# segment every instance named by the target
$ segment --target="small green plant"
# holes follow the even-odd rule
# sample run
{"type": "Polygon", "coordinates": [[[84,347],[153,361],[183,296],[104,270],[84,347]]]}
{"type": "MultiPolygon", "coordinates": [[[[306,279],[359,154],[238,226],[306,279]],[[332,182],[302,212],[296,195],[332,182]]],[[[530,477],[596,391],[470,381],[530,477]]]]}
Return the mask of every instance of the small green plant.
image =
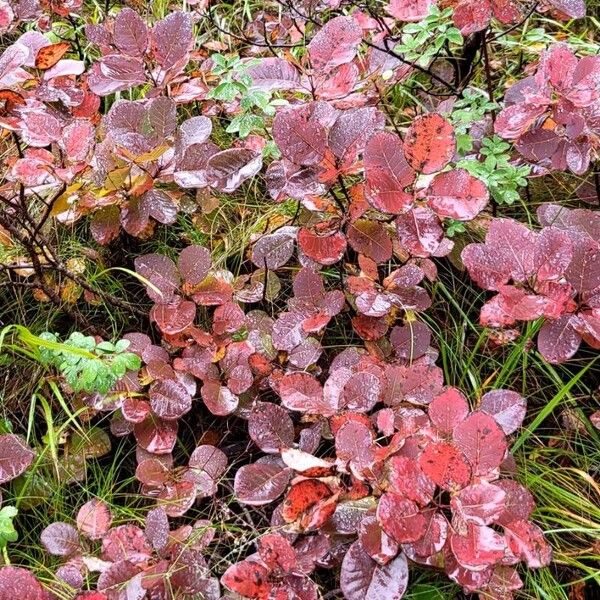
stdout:
{"type": "Polygon", "coordinates": [[[4,557],[5,562],[9,563],[7,556],[7,546],[10,542],[14,542],[18,540],[18,533],[14,526],[13,520],[19,512],[14,506],[4,506],[0,511],[0,549],[4,557]]]}
{"type": "Polygon", "coordinates": [[[420,22],[407,24],[402,28],[401,43],[395,46],[395,52],[403,54],[404,58],[424,67],[428,65],[438,55],[445,45],[453,44],[462,45],[463,38],[459,30],[452,24],[452,8],[441,10],[436,6],[432,6],[429,15],[420,22]]]}
{"type": "Polygon", "coordinates": [[[488,94],[484,91],[477,88],[468,88],[464,90],[462,97],[456,100],[452,107],[452,112],[447,116],[454,126],[457,144],[457,152],[463,156],[473,150],[473,139],[469,132],[471,125],[476,122],[481,121],[492,111],[499,109],[500,107],[497,103],[490,101],[488,94]]]}
{"type": "MultiPolygon", "coordinates": [[[[120,340],[115,343],[104,341],[97,342],[93,336],[86,336],[79,332],[73,332],[65,342],[56,347],[40,347],[40,355],[43,363],[56,367],[72,389],[76,392],[82,391],[89,392],[107,393],[127,371],[139,369],[141,365],[140,359],[136,354],[126,351],[130,344],[129,340],[120,340]]],[[[44,340],[58,344],[59,340],[57,335],[49,332],[44,332],[39,337],[44,340]]]]}
{"type": "Polygon", "coordinates": [[[511,163],[510,144],[502,140],[497,135],[490,138],[483,138],[480,154],[485,158],[481,161],[466,159],[459,162],[458,166],[466,169],[469,173],[485,182],[493,198],[500,204],[512,204],[519,199],[518,188],[527,186],[527,178],[532,168],[528,165],[516,165],[511,163]]]}
{"type": "MultiPolygon", "coordinates": [[[[254,88],[252,79],[247,70],[256,64],[255,60],[242,60],[237,55],[226,57],[220,54],[215,54],[211,57],[214,64],[211,72],[220,77],[220,83],[207,94],[209,98],[227,103],[238,100],[241,112],[235,115],[226,129],[227,133],[237,134],[242,139],[248,137],[252,132],[265,132],[265,117],[271,117],[275,115],[277,106],[282,102],[272,98],[270,92],[254,88]]],[[[262,154],[275,157],[278,152],[273,142],[268,142],[262,154]]]]}

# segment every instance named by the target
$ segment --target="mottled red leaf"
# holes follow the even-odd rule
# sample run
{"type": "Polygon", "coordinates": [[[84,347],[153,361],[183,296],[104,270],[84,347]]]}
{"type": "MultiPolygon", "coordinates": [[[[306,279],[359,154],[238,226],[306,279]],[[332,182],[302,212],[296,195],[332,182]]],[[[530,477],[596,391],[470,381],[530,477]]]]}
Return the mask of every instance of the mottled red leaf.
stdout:
{"type": "Polygon", "coordinates": [[[453,127],[447,120],[437,113],[431,113],[416,118],[407,131],[404,142],[404,152],[406,159],[414,170],[426,174],[430,174],[441,170],[451,161],[456,149],[456,142],[453,127]]]}

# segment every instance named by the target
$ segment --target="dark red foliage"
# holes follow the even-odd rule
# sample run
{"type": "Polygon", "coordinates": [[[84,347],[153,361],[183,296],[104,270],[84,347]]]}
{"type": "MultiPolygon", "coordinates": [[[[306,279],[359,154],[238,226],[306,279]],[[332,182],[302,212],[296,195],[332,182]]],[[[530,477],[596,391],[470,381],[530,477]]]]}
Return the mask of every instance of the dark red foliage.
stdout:
{"type": "Polygon", "coordinates": [[[536,73],[518,82],[506,92],[505,107],[499,114],[495,124],[495,131],[503,137],[515,141],[515,146],[525,159],[549,170],[568,170],[580,175],[588,170],[590,162],[599,149],[600,123],[597,115],[600,108],[600,56],[589,56],[578,59],[566,44],[558,44],[542,54],[536,73]]]}
{"type": "Polygon", "coordinates": [[[519,321],[532,321],[544,316],[545,322],[538,335],[538,349],[549,362],[564,362],[575,354],[583,340],[596,349],[600,347],[600,333],[598,312],[600,288],[600,248],[598,241],[596,220],[592,212],[581,209],[572,211],[547,205],[540,208],[539,218],[544,227],[541,231],[534,231],[522,224],[508,219],[497,219],[491,223],[484,244],[470,244],[462,251],[462,259],[472,278],[483,288],[497,292],[481,310],[481,324],[493,327],[507,327],[519,321]]]}

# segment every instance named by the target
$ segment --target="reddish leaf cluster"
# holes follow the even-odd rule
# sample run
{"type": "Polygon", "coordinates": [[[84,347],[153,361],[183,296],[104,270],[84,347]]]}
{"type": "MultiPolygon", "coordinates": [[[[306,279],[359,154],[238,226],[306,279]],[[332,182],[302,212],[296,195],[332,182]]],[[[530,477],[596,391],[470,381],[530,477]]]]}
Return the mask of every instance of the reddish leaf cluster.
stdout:
{"type": "Polygon", "coordinates": [[[320,434],[314,439],[314,426],[302,429],[298,445],[294,444],[294,429],[288,414],[275,404],[261,404],[249,417],[250,437],[269,455],[237,470],[234,488],[239,502],[258,506],[284,497],[274,512],[272,523],[284,532],[260,538],[258,554],[230,567],[221,580],[226,587],[248,598],[259,599],[275,597],[294,585],[302,585],[301,598],[317,598],[314,587],[307,578],[316,562],[325,565],[341,564],[341,588],[346,598],[401,598],[408,584],[408,560],[442,569],[468,592],[501,593],[507,598],[522,585],[514,566],[522,560],[533,569],[549,564],[551,551],[540,529],[529,520],[534,504],[531,494],[508,476],[512,469],[505,436],[518,429],[525,414],[525,400],[515,392],[496,390],[484,394],[476,411],[470,411],[466,398],[455,388],[443,388],[440,371],[427,358],[415,362],[386,364],[350,348],[336,358],[324,386],[308,373],[289,373],[280,380],[278,389],[283,407],[321,417],[320,431],[329,431],[334,441],[334,455],[315,456],[320,434]]]}
{"type": "Polygon", "coordinates": [[[505,94],[505,106],[496,119],[495,130],[502,137],[515,141],[515,147],[525,159],[548,170],[568,170],[580,175],[587,171],[591,160],[600,152],[600,76],[600,56],[588,56],[578,59],[566,44],[558,44],[543,53],[536,73],[514,84],[505,94]]]}
{"type": "Polygon", "coordinates": [[[600,347],[600,223],[595,212],[585,209],[570,210],[556,205],[542,205],[537,214],[544,228],[538,232],[510,219],[497,219],[491,222],[484,243],[468,245],[462,252],[462,259],[474,281],[483,288],[497,292],[482,308],[481,321],[483,325],[494,327],[508,327],[519,321],[531,321],[544,317],[545,321],[538,335],[538,349],[549,362],[563,362],[575,354],[583,340],[596,349],[600,347]]]}
{"type": "MultiPolygon", "coordinates": [[[[77,514],[76,527],[68,523],[56,522],[46,527],[41,534],[41,542],[49,554],[63,558],[64,562],[55,570],[57,585],[68,586],[76,595],[74,600],[125,600],[131,598],[163,597],[194,598],[200,595],[204,598],[217,600],[220,596],[218,580],[211,575],[203,553],[214,537],[215,531],[207,521],[198,521],[191,525],[184,525],[174,530],[170,529],[167,514],[163,508],[152,509],[147,514],[144,530],[131,522],[112,527],[112,515],[107,505],[100,500],[91,500],[82,506],[77,514]],[[88,578],[97,579],[96,592],[85,591],[88,578]]],[[[47,592],[27,570],[8,566],[0,568],[0,595],[7,599],[12,591],[29,600],[48,600],[55,597],[52,588],[47,592]]]]}

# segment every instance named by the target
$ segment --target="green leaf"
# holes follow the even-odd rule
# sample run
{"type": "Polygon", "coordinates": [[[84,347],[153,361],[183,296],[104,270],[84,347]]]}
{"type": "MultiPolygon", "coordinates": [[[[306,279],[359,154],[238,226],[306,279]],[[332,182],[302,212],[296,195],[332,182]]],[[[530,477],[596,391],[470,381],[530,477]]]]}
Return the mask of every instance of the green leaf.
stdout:
{"type": "Polygon", "coordinates": [[[18,514],[18,510],[13,506],[4,506],[0,511],[0,548],[5,548],[9,542],[14,542],[18,540],[18,533],[14,527],[13,521],[14,517],[18,514]]]}

